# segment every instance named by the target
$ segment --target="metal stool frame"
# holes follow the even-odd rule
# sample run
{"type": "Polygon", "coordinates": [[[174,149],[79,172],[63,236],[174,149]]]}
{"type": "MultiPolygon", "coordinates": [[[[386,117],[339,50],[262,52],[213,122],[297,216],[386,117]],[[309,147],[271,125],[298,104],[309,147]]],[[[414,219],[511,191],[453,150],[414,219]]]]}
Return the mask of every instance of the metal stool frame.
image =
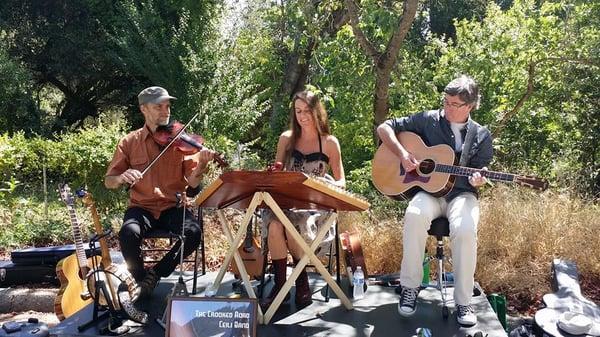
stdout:
{"type": "Polygon", "coordinates": [[[425,259],[424,265],[431,262],[431,260],[437,260],[438,268],[437,283],[436,288],[440,291],[442,300],[442,315],[445,320],[449,317],[449,309],[447,305],[446,290],[447,286],[446,285],[447,280],[443,264],[444,260],[451,260],[444,255],[444,244],[443,237],[449,237],[449,223],[446,217],[438,217],[432,221],[428,234],[436,237],[436,251],[435,255],[430,256],[425,259]]]}
{"type": "MultiPolygon", "coordinates": [[[[205,275],[206,273],[205,247],[204,236],[204,226],[201,207],[198,210],[198,221],[201,231],[200,244],[194,252],[194,255],[192,259],[184,259],[183,262],[193,263],[194,265],[193,275],[192,294],[196,294],[197,290],[198,267],[199,261],[198,253],[200,252],[201,271],[202,269],[201,275],[205,275]]],[[[180,234],[173,233],[166,230],[159,229],[155,229],[145,234],[146,235],[143,240],[164,239],[169,239],[169,245],[172,246],[173,240],[179,238],[180,234]]],[[[144,257],[146,252],[166,252],[170,250],[170,248],[142,248],[142,257],[144,257]]],[[[156,263],[160,261],[153,259],[147,260],[144,259],[144,263],[156,263]]]]}

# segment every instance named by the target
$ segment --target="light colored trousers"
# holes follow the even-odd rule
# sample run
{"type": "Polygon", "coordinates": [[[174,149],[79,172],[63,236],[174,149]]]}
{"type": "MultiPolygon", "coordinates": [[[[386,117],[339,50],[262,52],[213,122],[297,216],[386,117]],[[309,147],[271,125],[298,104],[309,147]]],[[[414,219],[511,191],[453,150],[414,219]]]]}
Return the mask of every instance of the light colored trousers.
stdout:
{"type": "Polygon", "coordinates": [[[477,227],[479,220],[479,202],[473,193],[461,193],[448,203],[444,197],[436,198],[425,192],[421,191],[415,195],[408,205],[404,219],[403,242],[403,256],[400,274],[400,281],[403,287],[416,288],[420,286],[423,276],[423,263],[428,230],[433,219],[444,216],[449,220],[450,234],[450,246],[452,253],[454,280],[454,296],[455,304],[462,305],[469,305],[472,296],[477,256],[477,227]]]}

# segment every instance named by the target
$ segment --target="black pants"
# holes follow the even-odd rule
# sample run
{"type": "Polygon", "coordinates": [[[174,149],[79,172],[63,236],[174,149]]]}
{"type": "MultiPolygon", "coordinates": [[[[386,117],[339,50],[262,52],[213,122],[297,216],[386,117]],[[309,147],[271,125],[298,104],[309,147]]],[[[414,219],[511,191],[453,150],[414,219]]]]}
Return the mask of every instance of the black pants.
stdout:
{"type": "MultiPolygon", "coordinates": [[[[159,218],[155,219],[150,212],[138,207],[132,207],[125,212],[123,224],[119,233],[119,240],[123,256],[127,264],[128,269],[137,282],[141,281],[145,277],[146,273],[141,252],[142,243],[146,233],[154,229],[161,229],[169,231],[175,234],[181,234],[183,213],[183,209],[174,207],[166,210],[161,213],[159,218]]],[[[186,209],[185,220],[184,258],[196,250],[200,243],[201,233],[201,229],[197,220],[190,211],[186,209]]],[[[165,277],[171,274],[179,264],[180,258],[179,250],[181,244],[179,239],[171,249],[153,268],[159,276],[165,277]]]]}

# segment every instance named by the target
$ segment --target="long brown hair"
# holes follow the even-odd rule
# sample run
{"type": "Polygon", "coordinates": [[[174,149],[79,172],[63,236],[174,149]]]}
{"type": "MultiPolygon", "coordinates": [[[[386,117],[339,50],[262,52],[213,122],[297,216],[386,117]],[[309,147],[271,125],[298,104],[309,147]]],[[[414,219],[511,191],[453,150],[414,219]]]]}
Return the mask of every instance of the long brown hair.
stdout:
{"type": "Polygon", "coordinates": [[[287,147],[285,157],[285,164],[288,161],[297,141],[301,135],[301,128],[295,116],[295,102],[298,100],[302,100],[307,104],[311,111],[313,119],[316,123],[316,126],[319,136],[331,134],[329,126],[327,113],[322,103],[316,94],[309,90],[305,90],[296,93],[293,97],[290,106],[290,126],[289,128],[292,132],[291,140],[287,147]]]}

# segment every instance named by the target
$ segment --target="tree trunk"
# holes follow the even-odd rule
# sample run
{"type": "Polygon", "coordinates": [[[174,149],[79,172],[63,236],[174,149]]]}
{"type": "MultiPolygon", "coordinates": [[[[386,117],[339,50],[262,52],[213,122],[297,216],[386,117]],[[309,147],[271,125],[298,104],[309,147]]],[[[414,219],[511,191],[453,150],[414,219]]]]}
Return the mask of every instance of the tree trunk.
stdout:
{"type": "Polygon", "coordinates": [[[375,67],[375,73],[376,79],[374,91],[374,126],[373,135],[375,144],[379,141],[375,129],[380,124],[386,119],[389,111],[389,84],[391,76],[391,72],[396,63],[400,48],[415,18],[418,2],[418,0],[405,0],[403,4],[403,13],[393,34],[386,47],[385,51],[380,52],[364,33],[360,27],[358,7],[354,0],[345,0],[344,2],[348,12],[349,20],[358,43],[367,56],[371,58],[375,67]]]}
{"type": "MultiPolygon", "coordinates": [[[[348,16],[344,9],[340,9],[327,16],[327,20],[323,25],[317,37],[311,36],[304,48],[299,48],[300,44],[300,38],[297,38],[294,43],[295,47],[293,51],[286,55],[286,50],[282,51],[286,60],[286,64],[280,89],[273,101],[273,110],[270,120],[271,129],[277,129],[279,122],[288,112],[284,103],[291,99],[296,92],[304,90],[309,74],[310,61],[321,39],[333,35],[344,25],[348,22],[348,16]]],[[[308,12],[306,19],[310,20],[311,15],[317,8],[321,1],[313,1],[311,4],[313,10],[308,12]]]]}
{"type": "Polygon", "coordinates": [[[389,85],[391,74],[391,72],[384,69],[378,68],[376,72],[375,90],[374,99],[374,127],[376,127],[380,124],[386,120],[388,114],[389,108],[389,85]]]}

